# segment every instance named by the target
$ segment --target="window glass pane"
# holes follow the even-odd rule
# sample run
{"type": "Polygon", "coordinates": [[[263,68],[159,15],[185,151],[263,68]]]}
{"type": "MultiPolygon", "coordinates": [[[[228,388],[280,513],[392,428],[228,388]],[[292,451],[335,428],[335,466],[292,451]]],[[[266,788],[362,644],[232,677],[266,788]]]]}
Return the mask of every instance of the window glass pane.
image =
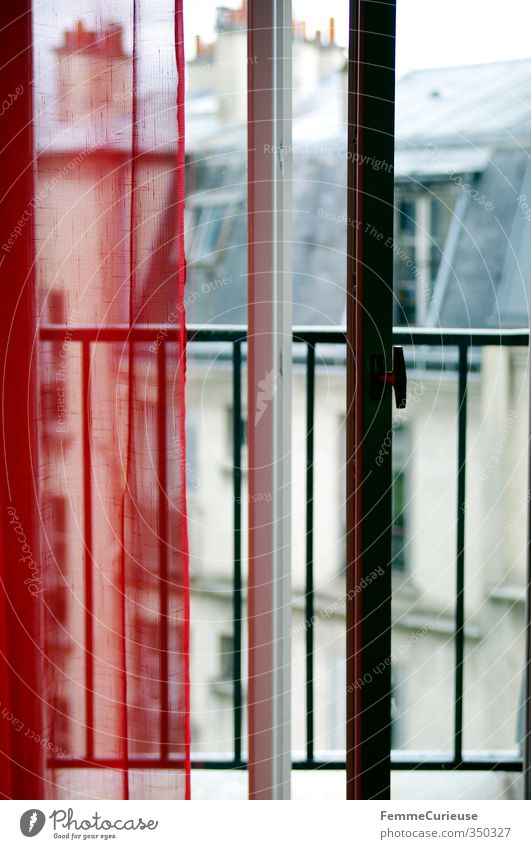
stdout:
{"type": "Polygon", "coordinates": [[[230,0],[221,7],[217,3],[192,0],[187,6],[184,18],[187,59],[186,94],[186,145],[187,155],[186,178],[188,216],[186,238],[188,260],[186,298],[187,319],[189,323],[205,323],[246,324],[247,244],[246,198],[247,134],[247,35],[245,6],[234,0],[230,0]]]}
{"type": "MultiPolygon", "coordinates": [[[[468,358],[466,481],[464,503],[458,504],[457,476],[458,408],[457,348],[438,345],[408,348],[408,424],[410,450],[404,459],[399,448],[399,430],[394,434],[393,536],[395,559],[400,525],[397,516],[400,504],[406,503],[407,568],[393,575],[393,654],[399,674],[395,713],[400,732],[392,740],[399,750],[420,750],[424,756],[452,755],[455,726],[455,649],[457,517],[465,518],[463,745],[465,756],[502,752],[518,756],[522,737],[522,695],[524,660],[524,609],[527,491],[528,400],[528,349],[495,347],[470,348],[468,358]],[[410,395],[414,381],[421,389],[419,396],[410,395]]],[[[501,17],[496,3],[450,1],[437,12],[417,0],[404,0],[397,4],[397,50],[394,267],[395,323],[438,329],[527,328],[530,265],[524,203],[531,197],[530,137],[526,107],[530,89],[529,49],[521,30],[528,25],[530,12],[515,0],[509,0],[501,17]],[[414,200],[415,212],[406,223],[404,214],[414,200]]],[[[499,774],[415,775],[400,771],[392,776],[395,798],[516,798],[522,793],[521,779],[499,774]]]]}
{"type": "Polygon", "coordinates": [[[399,204],[398,209],[398,225],[400,234],[404,236],[414,236],[416,231],[416,205],[414,200],[403,199],[399,204]]]}
{"type": "MultiPolygon", "coordinates": [[[[247,46],[246,13],[241,3],[230,0],[222,5],[208,0],[187,1],[184,18],[187,57],[186,94],[186,224],[187,278],[185,304],[187,324],[246,324],[247,246],[246,195],[247,132],[246,121],[247,85],[247,46]]],[[[233,618],[232,600],[234,496],[232,486],[232,382],[230,346],[214,343],[189,344],[187,354],[186,414],[187,428],[187,484],[189,527],[191,589],[191,660],[193,749],[197,756],[231,757],[234,748],[232,662],[233,618]]],[[[214,778],[200,771],[193,775],[194,798],[245,797],[246,775],[233,782],[216,771],[214,778]]],[[[243,540],[245,536],[247,501],[247,477],[244,472],[242,483],[243,540]]],[[[245,674],[247,660],[245,653],[241,663],[245,674]]]]}
{"type": "MultiPolygon", "coordinates": [[[[346,211],[347,141],[347,77],[348,3],[333,1],[326,6],[305,0],[293,0],[293,219],[293,321],[295,325],[344,326],[346,321],[345,299],[347,215],[346,211]]],[[[315,577],[314,742],[317,757],[340,757],[345,747],[345,634],[344,614],[345,516],[344,510],[345,416],[345,361],[342,346],[323,346],[316,349],[314,459],[314,573],[315,577]]],[[[305,582],[306,560],[306,399],[305,346],[296,351],[293,386],[293,513],[292,528],[293,550],[293,677],[292,722],[293,748],[298,758],[304,756],[306,743],[306,645],[305,582]]],[[[338,782],[335,776],[302,778],[294,774],[294,796],[308,794],[315,780],[323,785],[316,795],[327,794],[338,782]]],[[[338,789],[344,796],[344,785],[338,789]]]]}

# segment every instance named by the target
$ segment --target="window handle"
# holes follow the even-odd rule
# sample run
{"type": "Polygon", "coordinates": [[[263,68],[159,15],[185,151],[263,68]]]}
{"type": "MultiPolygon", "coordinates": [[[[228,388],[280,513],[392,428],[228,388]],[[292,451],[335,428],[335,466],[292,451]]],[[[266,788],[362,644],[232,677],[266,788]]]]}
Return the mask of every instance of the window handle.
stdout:
{"type": "Polygon", "coordinates": [[[407,380],[407,374],[404,354],[402,346],[394,346],[392,350],[393,354],[393,367],[391,372],[385,372],[385,361],[382,355],[373,356],[372,363],[372,369],[373,377],[372,381],[373,397],[377,399],[383,397],[386,385],[390,384],[393,388],[396,406],[399,410],[406,408],[407,380]]]}

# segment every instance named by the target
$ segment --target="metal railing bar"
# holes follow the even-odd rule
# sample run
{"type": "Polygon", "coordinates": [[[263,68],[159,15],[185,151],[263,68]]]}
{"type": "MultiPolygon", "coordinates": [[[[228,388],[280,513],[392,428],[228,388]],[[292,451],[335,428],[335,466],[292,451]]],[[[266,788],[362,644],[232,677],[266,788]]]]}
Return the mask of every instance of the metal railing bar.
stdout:
{"type": "Polygon", "coordinates": [[[85,685],[86,740],[86,753],[88,759],[92,758],[94,751],[94,700],[93,637],[93,536],[92,491],[91,426],[90,341],[84,341],[82,347],[81,367],[82,371],[82,439],[83,465],[83,513],[84,545],[84,613],[85,685]]]}
{"type": "Polygon", "coordinates": [[[442,328],[417,328],[393,327],[393,337],[395,341],[399,341],[404,345],[438,345],[459,346],[465,344],[469,346],[525,346],[529,345],[529,329],[508,329],[442,328]]]}
{"type": "MultiPolygon", "coordinates": [[[[465,772],[471,771],[522,772],[522,761],[516,758],[495,758],[490,760],[479,758],[461,760],[463,761],[422,759],[416,760],[392,760],[391,769],[395,771],[403,771],[407,770],[426,771],[465,772]]],[[[103,758],[92,759],[74,758],[54,758],[48,760],[48,766],[53,769],[123,769],[124,763],[123,759],[103,758]]],[[[158,769],[163,770],[184,768],[185,764],[184,759],[177,757],[162,758],[144,757],[129,757],[126,762],[126,767],[130,769],[158,769]]],[[[247,770],[247,760],[204,758],[193,757],[191,763],[192,769],[215,770],[247,770]]],[[[320,770],[324,771],[345,770],[345,760],[314,760],[310,761],[306,760],[294,760],[291,765],[293,770],[320,770]]]]}
{"type": "Polygon", "coordinates": [[[465,521],[466,499],[466,455],[468,346],[462,343],[459,348],[458,387],[458,432],[457,455],[457,523],[456,546],[456,591],[455,624],[455,670],[454,735],[454,757],[456,762],[462,761],[463,735],[463,694],[464,638],[464,580],[465,570],[465,521]]]}
{"type": "MultiPolygon", "coordinates": [[[[465,344],[472,346],[527,346],[529,342],[529,329],[411,328],[407,327],[393,327],[393,340],[404,345],[458,346],[465,344]]],[[[179,326],[168,324],[139,324],[132,327],[127,325],[92,326],[42,325],[39,331],[41,340],[63,341],[66,329],[72,341],[126,341],[131,338],[135,341],[157,344],[161,336],[167,341],[177,341],[180,333],[179,326]]],[[[233,325],[188,325],[187,330],[187,338],[189,342],[233,342],[246,340],[247,330],[245,326],[233,325]]],[[[293,338],[295,342],[318,344],[344,344],[346,340],[346,329],[335,327],[301,326],[293,328],[293,338]]]]}
{"type": "MultiPolygon", "coordinates": [[[[70,326],[66,325],[42,325],[39,330],[40,339],[44,341],[62,341],[67,330],[69,341],[80,342],[84,341],[103,342],[124,342],[131,341],[149,343],[158,348],[162,342],[177,342],[180,338],[180,327],[174,324],[136,324],[132,326],[120,324],[110,325],[80,325],[70,326]]],[[[245,341],[247,332],[244,326],[211,325],[207,326],[187,326],[187,341],[223,341],[228,342],[245,341]]]]}
{"type": "Polygon", "coordinates": [[[240,762],[242,750],[242,721],[243,717],[242,696],[242,518],[241,499],[242,485],[241,466],[242,444],[242,404],[241,400],[242,382],[242,370],[241,341],[235,341],[233,345],[233,491],[234,498],[233,515],[234,575],[233,584],[233,654],[232,658],[233,682],[234,761],[240,762]]]}
{"type": "Polygon", "coordinates": [[[306,551],[305,606],[306,628],[305,632],[306,644],[306,752],[308,761],[313,761],[314,753],[314,630],[313,626],[314,608],[314,552],[313,543],[314,521],[314,420],[315,398],[315,346],[308,342],[307,351],[306,402],[306,551]]]}
{"type": "Polygon", "coordinates": [[[168,503],[167,480],[167,391],[166,368],[166,344],[161,344],[157,350],[157,441],[158,513],[159,585],[160,634],[160,647],[159,651],[160,661],[160,746],[161,756],[166,759],[169,752],[169,695],[168,690],[169,652],[168,563],[168,503]]]}
{"type": "Polygon", "coordinates": [[[474,760],[448,761],[431,761],[427,760],[413,761],[391,761],[391,769],[395,771],[432,771],[465,772],[471,771],[490,772],[522,772],[522,762],[516,759],[498,760],[494,760],[490,761],[479,758],[474,760]]]}

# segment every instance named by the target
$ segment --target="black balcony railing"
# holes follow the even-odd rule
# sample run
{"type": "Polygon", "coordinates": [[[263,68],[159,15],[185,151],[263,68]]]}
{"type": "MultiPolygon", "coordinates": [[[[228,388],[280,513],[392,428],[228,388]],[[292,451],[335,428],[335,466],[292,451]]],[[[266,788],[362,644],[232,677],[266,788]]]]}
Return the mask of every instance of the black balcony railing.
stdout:
{"type": "MultiPolygon", "coordinates": [[[[468,377],[478,349],[486,346],[527,347],[530,333],[526,330],[457,330],[394,328],[394,342],[405,346],[411,353],[412,363],[434,364],[434,351],[438,366],[450,367],[457,372],[457,443],[456,476],[457,482],[455,578],[456,582],[454,638],[455,655],[454,676],[454,718],[453,753],[441,758],[428,752],[393,752],[391,766],[395,770],[522,771],[522,759],[505,752],[485,752],[468,757],[463,749],[463,706],[465,579],[465,563],[467,396],[468,377]]],[[[194,326],[187,328],[188,344],[221,343],[230,350],[233,403],[233,574],[232,589],[233,625],[232,688],[233,710],[233,756],[211,758],[206,755],[192,760],[192,767],[203,769],[247,769],[242,753],[243,699],[242,674],[242,617],[244,594],[242,575],[242,376],[247,329],[241,327],[212,325],[203,327],[194,326]]],[[[306,367],[306,559],[305,582],[306,656],[306,751],[304,759],[293,759],[292,768],[299,770],[336,770],[345,768],[345,758],[320,760],[315,757],[314,736],[314,515],[314,418],[317,345],[338,346],[339,356],[329,355],[331,361],[341,363],[346,341],[343,329],[307,327],[294,329],[295,355],[306,367]]],[[[69,340],[80,344],[82,353],[81,368],[87,394],[92,345],[103,343],[151,343],[157,337],[158,353],[158,382],[165,381],[166,345],[177,340],[177,330],[169,325],[163,327],[142,325],[131,328],[123,326],[81,327],[48,326],[40,328],[41,341],[62,342],[67,331],[69,340]]],[[[84,481],[85,511],[86,569],[90,570],[92,531],[90,509],[91,494],[84,481]]],[[[131,758],[130,767],[171,768],[171,755],[163,759],[131,758]]],[[[63,768],[88,766],[91,740],[87,740],[87,759],[57,759],[53,765],[63,768]]],[[[90,435],[84,427],[84,448],[90,450],[90,435]]],[[[98,759],[96,766],[117,766],[115,762],[98,759]]],[[[85,639],[91,641],[91,626],[87,616],[85,639]]],[[[166,421],[166,409],[159,410],[160,421],[166,421]]],[[[167,510],[162,498],[160,510],[167,510]]],[[[91,716],[90,705],[87,705],[87,716],[91,716]]],[[[158,397],[167,398],[162,391],[158,397]]]]}

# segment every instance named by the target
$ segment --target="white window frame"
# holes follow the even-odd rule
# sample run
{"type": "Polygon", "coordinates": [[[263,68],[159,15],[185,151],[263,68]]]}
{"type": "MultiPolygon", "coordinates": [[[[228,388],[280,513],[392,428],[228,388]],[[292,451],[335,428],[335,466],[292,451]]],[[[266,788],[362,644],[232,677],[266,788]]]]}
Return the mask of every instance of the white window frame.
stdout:
{"type": "Polygon", "coordinates": [[[251,799],[288,799],[290,795],[291,751],[290,716],[291,684],[290,675],[291,537],[291,409],[292,315],[291,244],[291,56],[292,22],[291,0],[250,0],[248,23],[248,210],[249,222],[248,341],[249,532],[248,626],[249,630],[249,795],[251,799]],[[270,500],[258,497],[270,493],[270,500]]]}

